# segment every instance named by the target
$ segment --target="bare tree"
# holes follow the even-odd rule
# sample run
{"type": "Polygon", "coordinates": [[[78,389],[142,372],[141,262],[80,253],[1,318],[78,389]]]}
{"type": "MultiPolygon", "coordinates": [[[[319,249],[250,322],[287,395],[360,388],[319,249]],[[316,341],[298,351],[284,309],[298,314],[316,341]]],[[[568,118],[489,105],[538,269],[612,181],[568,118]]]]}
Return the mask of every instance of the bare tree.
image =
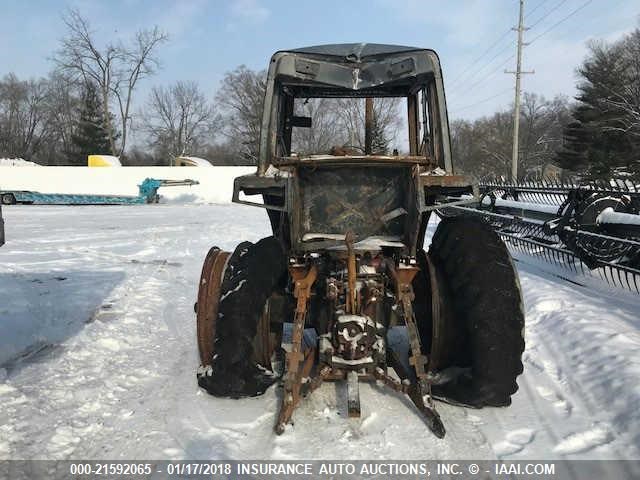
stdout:
{"type": "Polygon", "coordinates": [[[347,138],[342,130],[340,125],[336,118],[336,106],[335,99],[319,98],[296,101],[294,114],[309,117],[313,120],[310,128],[294,128],[292,135],[292,150],[300,154],[323,153],[328,153],[333,146],[345,144],[347,138]]]}
{"type": "Polygon", "coordinates": [[[215,108],[205,97],[195,82],[186,82],[180,81],[167,88],[161,87],[153,88],[142,117],[143,128],[148,134],[150,143],[161,155],[165,155],[172,159],[179,155],[195,154],[213,139],[221,122],[215,108]]]}
{"type": "Polygon", "coordinates": [[[98,86],[102,97],[102,103],[105,110],[104,120],[113,155],[120,156],[125,151],[133,96],[138,81],[154,73],[159,66],[155,53],[157,47],[168,39],[167,35],[160,31],[158,27],[138,31],[130,45],[119,43],[108,43],[102,48],[97,44],[87,20],[81,16],[78,10],[71,10],[63,18],[68,34],[61,41],[61,48],[56,52],[54,59],[60,71],[84,83],[93,82],[98,86]],[[117,128],[112,122],[112,107],[115,103],[119,120],[120,144],[116,146],[117,128]]]}
{"type": "Polygon", "coordinates": [[[54,72],[47,78],[48,84],[45,106],[51,134],[35,160],[41,163],[51,165],[86,164],[86,158],[77,158],[73,142],[80,116],[80,107],[81,101],[78,86],[71,82],[63,76],[54,72]]]}
{"type": "Polygon", "coordinates": [[[522,105],[521,116],[521,123],[523,134],[520,140],[520,162],[522,166],[522,171],[532,175],[541,175],[545,166],[555,160],[557,150],[563,145],[563,127],[570,121],[570,111],[567,97],[558,96],[551,100],[547,100],[542,96],[531,93],[525,93],[522,105]]]}
{"type": "MultiPolygon", "coordinates": [[[[336,102],[335,113],[336,118],[339,122],[344,136],[344,142],[351,146],[364,149],[365,138],[365,99],[346,98],[340,99],[336,102]]],[[[401,123],[399,112],[400,100],[395,98],[375,98],[373,104],[374,116],[376,129],[378,136],[383,138],[374,139],[374,144],[382,145],[387,144],[396,137],[401,123]]]]}
{"type": "MultiPolygon", "coordinates": [[[[487,176],[510,176],[512,145],[512,114],[510,110],[504,110],[472,121],[458,120],[451,122],[451,138],[454,166],[460,171],[482,177],[487,176]]],[[[541,96],[525,92],[522,105],[520,122],[521,130],[519,141],[521,171],[523,175],[538,176],[542,174],[546,166],[555,160],[557,150],[562,143],[563,128],[570,120],[568,99],[561,96],[548,100],[541,96]]]]}
{"type": "Polygon", "coordinates": [[[216,101],[222,108],[222,113],[224,121],[224,128],[221,132],[235,144],[236,151],[245,156],[255,160],[258,156],[260,133],[266,85],[266,72],[256,72],[243,65],[227,73],[223,79],[219,90],[216,96],[216,101]]]}
{"type": "MultiPolygon", "coordinates": [[[[300,153],[319,153],[328,152],[332,146],[350,145],[364,148],[364,99],[312,99],[297,99],[295,107],[296,114],[312,117],[312,128],[294,128],[292,141],[294,150],[300,153]]],[[[266,72],[257,72],[241,66],[226,74],[215,99],[223,110],[224,128],[223,132],[236,147],[240,153],[255,160],[258,154],[260,132],[266,84],[266,72]]],[[[383,98],[374,100],[374,112],[380,136],[390,140],[395,138],[400,125],[399,108],[399,100],[391,98],[383,98]]]]}
{"type": "Polygon", "coordinates": [[[46,105],[48,86],[46,79],[21,81],[13,74],[8,74],[0,83],[0,154],[15,157],[31,158],[38,152],[45,141],[51,135],[51,124],[49,120],[46,105]]]}
{"type": "MultiPolygon", "coordinates": [[[[364,108],[364,99],[346,98],[342,99],[328,98],[312,98],[296,102],[295,109],[295,114],[311,117],[312,123],[310,128],[294,128],[293,133],[293,150],[299,153],[327,153],[334,147],[349,146],[364,150],[365,119],[364,108]]],[[[396,137],[400,125],[399,108],[399,100],[391,98],[376,98],[374,102],[374,143],[377,154],[387,150],[388,144],[396,137]]]]}

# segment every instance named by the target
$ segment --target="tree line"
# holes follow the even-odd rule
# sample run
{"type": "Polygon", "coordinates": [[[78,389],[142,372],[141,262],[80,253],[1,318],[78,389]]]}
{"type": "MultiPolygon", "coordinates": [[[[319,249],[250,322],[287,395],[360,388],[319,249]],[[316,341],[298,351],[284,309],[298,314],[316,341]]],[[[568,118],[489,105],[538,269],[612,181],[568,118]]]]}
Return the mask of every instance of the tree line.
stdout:
{"type": "MultiPolygon", "coordinates": [[[[153,87],[147,99],[136,109],[138,87],[159,70],[158,53],[169,37],[157,27],[139,30],[128,42],[114,41],[100,44],[86,19],[76,10],[70,10],[63,17],[66,32],[52,58],[55,67],[45,78],[22,80],[10,72],[0,80],[0,157],[23,158],[44,165],[86,165],[88,154],[105,154],[118,156],[124,165],[168,165],[179,155],[203,156],[218,164],[254,164],[258,148],[267,73],[240,66],[225,75],[213,100],[207,98],[198,84],[192,81],[178,81],[171,85],[153,87]],[[138,141],[132,145],[132,133],[138,141]]],[[[361,147],[365,111],[358,101],[331,102],[327,100],[311,99],[297,106],[299,113],[314,116],[312,129],[295,129],[294,142],[299,150],[313,152],[329,151],[335,139],[361,147]]],[[[374,112],[376,132],[374,143],[381,150],[387,149],[398,128],[397,102],[384,100],[378,103],[374,112]]]]}
{"type": "MultiPolygon", "coordinates": [[[[513,138],[513,109],[507,109],[473,121],[461,120],[452,121],[450,125],[451,133],[452,153],[456,167],[463,172],[483,177],[501,176],[507,178],[511,178],[511,165],[513,138]]],[[[552,175],[553,165],[557,163],[557,152],[563,145],[563,129],[571,120],[571,105],[567,97],[559,96],[549,100],[535,93],[524,93],[521,103],[519,145],[519,175],[524,178],[536,178],[552,175]]]]}
{"type": "MultiPolygon", "coordinates": [[[[580,176],[587,178],[608,178],[622,175],[640,177],[640,29],[636,29],[613,42],[593,41],[589,43],[587,57],[577,69],[577,94],[573,101],[561,96],[549,100],[532,93],[524,93],[520,114],[519,171],[520,177],[529,178],[551,175],[580,176]]],[[[512,108],[473,121],[457,120],[451,123],[452,145],[454,160],[463,171],[481,176],[499,176],[510,178],[513,125],[512,108]]]]}
{"type": "MultiPolygon", "coordinates": [[[[0,157],[20,157],[45,165],[86,165],[87,154],[108,154],[118,156],[125,165],[169,165],[177,155],[203,156],[218,164],[253,164],[257,156],[267,73],[241,66],[225,74],[214,97],[209,100],[196,82],[178,81],[170,85],[153,87],[145,101],[138,101],[137,94],[141,82],[148,81],[159,69],[158,53],[169,37],[156,27],[139,31],[129,40],[98,44],[88,22],[74,9],[63,16],[66,32],[53,56],[54,69],[45,78],[22,80],[10,73],[0,79],[0,157]]],[[[524,93],[520,115],[520,172],[523,177],[542,176],[560,167],[567,172],[586,175],[637,174],[640,170],[640,30],[636,29],[615,42],[590,42],[587,57],[578,69],[578,94],[573,101],[561,96],[550,99],[531,93],[524,93]]],[[[454,163],[461,171],[481,176],[509,176],[512,145],[512,108],[472,121],[455,119],[450,125],[454,163]]],[[[295,106],[295,114],[313,117],[312,127],[294,129],[293,148],[298,153],[327,153],[336,145],[359,149],[364,147],[364,99],[300,99],[295,106]]],[[[402,105],[397,99],[378,99],[374,104],[374,151],[387,153],[396,148],[404,150],[407,146],[396,144],[404,117],[402,105]]]]}

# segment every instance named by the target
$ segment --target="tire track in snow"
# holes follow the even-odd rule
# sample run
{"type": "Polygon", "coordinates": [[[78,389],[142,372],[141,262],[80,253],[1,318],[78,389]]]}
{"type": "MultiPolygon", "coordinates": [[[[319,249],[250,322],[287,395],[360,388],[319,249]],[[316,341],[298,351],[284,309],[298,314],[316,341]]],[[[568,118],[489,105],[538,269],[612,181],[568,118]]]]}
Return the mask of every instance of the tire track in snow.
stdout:
{"type": "MultiPolygon", "coordinates": [[[[112,442],[117,416],[130,417],[133,411],[119,405],[125,403],[125,393],[154,375],[153,370],[144,365],[144,353],[150,350],[146,344],[152,337],[155,311],[152,304],[164,301],[159,291],[166,288],[167,280],[158,281],[157,273],[166,269],[165,265],[134,263],[125,282],[111,293],[109,303],[118,307],[123,314],[121,318],[103,318],[103,311],[98,311],[90,324],[77,336],[63,345],[64,352],[61,357],[50,359],[45,357],[30,365],[20,365],[20,370],[11,382],[20,381],[26,385],[22,418],[13,418],[13,423],[21,424],[26,432],[22,436],[18,430],[11,443],[14,459],[18,453],[26,458],[68,458],[71,454],[89,458],[104,458],[106,446],[112,442]],[[52,415],[56,419],[50,434],[47,430],[33,431],[46,415],[52,415]],[[94,440],[101,436],[105,439],[98,443],[101,447],[92,451],[90,442],[81,442],[83,438],[90,437],[94,440]],[[140,306],[140,299],[144,299],[144,304],[140,306]],[[44,403],[44,411],[38,407],[44,403]]],[[[94,263],[112,256],[96,254],[90,259],[94,263]]],[[[109,316],[119,312],[109,311],[109,316]]]]}
{"type": "MultiPolygon", "coordinates": [[[[617,348],[630,341],[623,354],[636,361],[630,352],[636,341],[624,310],[607,320],[615,330],[625,332],[626,338],[607,337],[602,330],[591,335],[585,328],[600,329],[596,317],[616,302],[605,304],[582,293],[589,319],[584,324],[581,311],[554,303],[574,292],[540,272],[524,271],[523,287],[528,309],[528,356],[520,390],[509,409],[468,410],[437,403],[448,433],[443,441],[433,437],[411,404],[394,393],[362,384],[362,420],[345,419],[342,388],[329,382],[300,404],[294,415],[295,425],[279,438],[272,431],[280,395],[273,387],[264,396],[238,401],[212,398],[199,390],[196,383],[197,349],[195,339],[195,320],[192,309],[202,259],[212,243],[228,249],[243,238],[254,240],[268,233],[264,212],[226,207],[163,207],[146,209],[85,209],[83,214],[100,233],[100,240],[85,248],[86,232],[71,244],[72,249],[58,253],[68,265],[94,264],[99,269],[125,268],[126,281],[105,300],[112,306],[96,313],[95,321],[57,350],[27,360],[4,381],[0,377],[1,435],[10,434],[11,444],[0,443],[0,458],[16,457],[18,451],[30,458],[147,458],[151,457],[228,459],[237,458],[428,458],[433,459],[494,458],[491,446],[503,441],[522,449],[506,458],[584,458],[631,455],[632,449],[623,448],[626,438],[612,429],[613,439],[607,445],[576,453],[568,453],[603,438],[593,426],[593,411],[580,401],[587,396],[600,422],[610,422],[601,390],[604,380],[593,383],[578,366],[583,355],[602,355],[590,342],[600,338],[617,348]],[[563,348],[563,339],[573,332],[581,333],[573,349],[563,348]],[[183,231],[166,224],[176,218],[186,227],[183,231]],[[122,224],[110,237],[103,228],[122,224]],[[564,334],[555,327],[564,323],[572,326],[564,334]],[[151,263],[166,257],[176,265],[151,263]],[[545,345],[556,342],[559,349],[548,350],[545,345]]],[[[48,236],[60,235],[57,224],[79,211],[72,207],[57,210],[55,224],[47,223],[47,208],[28,208],[30,227],[16,232],[42,232],[50,225],[48,236]]],[[[27,273],[37,267],[18,261],[23,255],[8,247],[12,265],[27,273]]],[[[49,242],[43,251],[55,257],[59,243],[49,242]]],[[[630,388],[614,387],[623,399],[632,399],[630,388]]],[[[12,220],[18,220],[23,211],[14,211],[12,220]]],[[[42,246],[34,236],[32,247],[42,246]]]]}

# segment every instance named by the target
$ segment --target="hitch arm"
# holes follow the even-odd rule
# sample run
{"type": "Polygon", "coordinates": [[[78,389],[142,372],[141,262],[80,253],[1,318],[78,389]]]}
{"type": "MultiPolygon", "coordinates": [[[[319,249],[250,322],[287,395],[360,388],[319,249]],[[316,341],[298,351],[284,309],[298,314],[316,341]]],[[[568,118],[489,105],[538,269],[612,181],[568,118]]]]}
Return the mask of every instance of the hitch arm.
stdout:
{"type": "Polygon", "coordinates": [[[294,409],[300,399],[300,392],[303,378],[309,374],[313,365],[314,349],[307,352],[306,358],[302,351],[302,342],[308,301],[311,294],[311,288],[317,277],[317,267],[313,265],[307,270],[305,266],[299,265],[292,265],[289,270],[295,285],[294,295],[297,299],[297,303],[293,326],[291,351],[286,354],[287,371],[285,377],[283,398],[275,430],[277,434],[283,434],[286,425],[291,419],[294,409]],[[300,371],[300,364],[304,359],[304,365],[300,371]]]}

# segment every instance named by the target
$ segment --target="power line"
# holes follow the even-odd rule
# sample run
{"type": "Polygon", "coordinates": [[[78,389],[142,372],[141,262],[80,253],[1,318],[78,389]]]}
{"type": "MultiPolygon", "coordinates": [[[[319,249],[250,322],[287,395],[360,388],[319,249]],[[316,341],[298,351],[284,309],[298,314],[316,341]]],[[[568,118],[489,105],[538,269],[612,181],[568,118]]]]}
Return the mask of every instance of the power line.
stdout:
{"type": "Polygon", "coordinates": [[[592,2],[594,0],[588,0],[582,4],[566,16],[557,22],[530,41],[527,45],[530,45],[562,23],[592,2]]]}
{"type": "MultiPolygon", "coordinates": [[[[469,65],[465,68],[463,72],[452,81],[449,88],[452,91],[459,90],[467,82],[471,80],[484,70],[497,58],[511,47],[511,44],[509,44],[499,51],[492,57],[481,67],[468,77],[461,83],[458,80],[474,65],[496,45],[513,30],[509,29],[503,34],[486,50],[469,65]]],[[[561,0],[559,4],[549,10],[530,27],[531,28],[538,24],[554,11],[567,1],[565,0],[561,0]]],[[[549,0],[542,0],[529,14],[533,13],[547,2],[549,0]]],[[[505,63],[513,57],[513,55],[498,66],[498,68],[502,67],[505,63]]],[[[476,85],[482,82],[477,82],[473,84],[476,85]]]]}
{"type": "Polygon", "coordinates": [[[517,55],[513,54],[507,58],[493,70],[488,73],[490,74],[486,76],[478,80],[478,81],[467,87],[467,90],[470,90],[481,83],[491,78],[504,66],[512,59],[517,55]]]}
{"type": "Polygon", "coordinates": [[[537,10],[543,5],[547,3],[548,1],[549,0],[544,0],[538,4],[534,9],[527,13],[529,14],[526,15],[530,15],[532,14],[537,10]]]}
{"type": "Polygon", "coordinates": [[[494,99],[508,92],[512,92],[512,87],[509,87],[491,96],[473,103],[466,105],[462,107],[458,107],[452,106],[451,109],[453,111],[458,111],[465,110],[489,101],[494,99]]]}
{"type": "MultiPolygon", "coordinates": [[[[508,45],[498,52],[488,61],[481,67],[477,70],[462,83],[454,86],[450,88],[450,91],[457,91],[464,87],[467,89],[471,89],[489,79],[493,77],[497,71],[509,61],[516,56],[512,55],[507,58],[494,69],[489,71],[487,75],[481,78],[468,87],[466,83],[474,78],[488,67],[490,67],[491,62],[497,58],[501,54],[512,46],[508,45]]],[[[531,44],[569,18],[594,0],[588,0],[564,17],[530,41],[527,45],[531,44]]],[[[552,12],[555,10],[567,0],[563,0],[549,11],[533,25],[539,24],[541,20],[545,18],[552,12]]],[[[544,1],[536,7],[534,11],[546,2],[544,1]]]]}
{"type": "Polygon", "coordinates": [[[456,84],[461,77],[463,77],[466,72],[472,67],[488,53],[504,38],[512,31],[510,29],[505,32],[480,55],[473,60],[451,83],[452,85],[456,84]]]}
{"type": "Polygon", "coordinates": [[[565,0],[561,0],[556,6],[547,11],[547,12],[529,27],[529,29],[532,29],[540,23],[552,13],[562,6],[567,1],[565,0]]]}
{"type": "MultiPolygon", "coordinates": [[[[509,44],[502,49],[498,52],[482,66],[478,69],[462,83],[455,86],[451,86],[452,90],[457,90],[466,85],[464,83],[470,81],[474,78],[488,67],[490,67],[492,62],[503,53],[513,46],[509,44]]],[[[504,64],[500,64],[498,68],[502,66],[504,64]]],[[[509,59],[514,57],[512,55],[509,59]]]]}
{"type": "MultiPolygon", "coordinates": [[[[480,55],[473,60],[467,67],[450,82],[450,88],[454,88],[458,82],[470,68],[476,64],[504,38],[510,33],[512,29],[508,29],[496,40],[480,55]]],[[[566,0],[562,0],[558,5],[550,10],[533,25],[529,28],[532,28],[567,1],[566,0]]],[[[510,45],[508,45],[491,58],[487,63],[488,64],[492,62],[496,58],[510,47],[510,45]]],[[[531,15],[542,6],[546,4],[549,0],[543,0],[528,14],[531,15]]],[[[469,80],[475,76],[475,74],[470,77],[466,80],[469,80]]]]}

